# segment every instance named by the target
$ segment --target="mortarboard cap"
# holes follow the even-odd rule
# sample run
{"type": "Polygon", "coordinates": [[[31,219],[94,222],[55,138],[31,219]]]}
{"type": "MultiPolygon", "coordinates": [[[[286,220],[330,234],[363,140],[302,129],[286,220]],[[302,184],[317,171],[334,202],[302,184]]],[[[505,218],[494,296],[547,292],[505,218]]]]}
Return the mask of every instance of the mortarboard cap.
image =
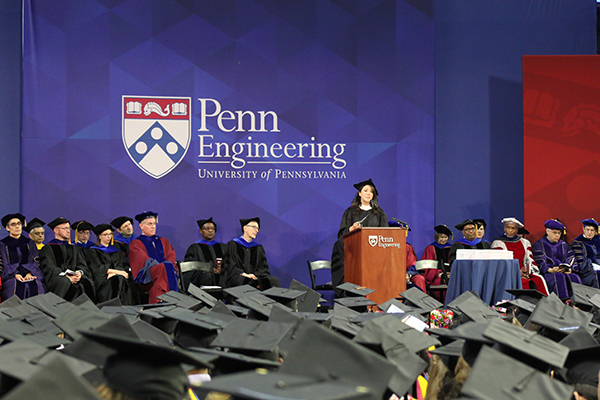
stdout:
{"type": "Polygon", "coordinates": [[[53,360],[59,358],[71,366],[73,371],[80,375],[87,373],[95,369],[94,365],[86,362],[39,345],[26,340],[21,340],[6,344],[0,347],[0,359],[2,359],[2,363],[0,363],[0,373],[21,381],[25,381],[29,379],[39,371],[45,369],[48,364],[53,360]]]}
{"type": "Polygon", "coordinates": [[[521,298],[516,298],[518,299],[511,300],[507,303],[510,305],[518,308],[524,311],[529,314],[531,314],[534,310],[536,306],[536,304],[534,304],[521,298]]]}
{"type": "Polygon", "coordinates": [[[56,318],[67,313],[76,308],[76,306],[52,292],[48,292],[44,294],[31,297],[24,300],[24,302],[54,318],[56,318]]]}
{"type": "Polygon", "coordinates": [[[590,301],[593,297],[600,294],[600,289],[572,282],[571,286],[573,294],[572,298],[572,302],[577,306],[583,310],[588,311],[592,309],[593,305],[590,301]]]}
{"type": "Polygon", "coordinates": [[[150,211],[145,211],[135,216],[135,220],[139,222],[140,223],[144,221],[146,219],[152,217],[157,218],[158,216],[158,214],[154,212],[150,211]]]}
{"type": "Polygon", "coordinates": [[[82,221],[77,221],[72,224],[71,225],[71,229],[77,231],[93,230],[94,226],[90,223],[84,220],[80,220],[82,221]]]}
{"type": "Polygon", "coordinates": [[[208,306],[208,307],[212,308],[219,302],[218,299],[213,296],[207,292],[199,288],[192,283],[191,282],[188,288],[188,293],[193,297],[197,299],[208,306]]]}
{"type": "Polygon", "coordinates": [[[519,227],[518,234],[521,235],[527,235],[531,233],[524,227],[520,228],[519,227]]]}
{"type": "Polygon", "coordinates": [[[383,357],[376,353],[360,345],[317,324],[305,322],[306,328],[301,332],[297,332],[295,344],[288,353],[286,358],[279,371],[283,373],[296,374],[322,380],[326,376],[338,383],[343,383],[347,382],[353,385],[367,387],[372,393],[372,399],[381,399],[394,372],[395,366],[383,357]]]}
{"type": "Polygon", "coordinates": [[[594,226],[598,231],[599,225],[597,221],[596,221],[592,218],[588,219],[585,219],[581,220],[583,226],[594,226]]]}
{"type": "Polygon", "coordinates": [[[350,282],[346,282],[336,287],[336,289],[343,290],[345,291],[347,295],[352,296],[366,296],[376,291],[375,290],[359,285],[350,282]]]}
{"type": "Polygon", "coordinates": [[[183,348],[196,347],[209,347],[210,344],[225,327],[236,320],[236,317],[217,313],[207,314],[196,313],[185,309],[180,308],[169,311],[167,314],[169,318],[176,319],[178,322],[175,328],[174,335],[174,339],[177,344],[183,348]]]}
{"type": "Polygon", "coordinates": [[[212,217],[211,217],[207,219],[197,220],[197,222],[199,229],[203,229],[201,228],[207,223],[211,223],[213,224],[215,228],[215,233],[217,230],[217,224],[213,221],[212,217]]]}
{"type": "Polygon", "coordinates": [[[555,219],[549,219],[551,220],[546,220],[544,223],[545,228],[550,229],[563,231],[565,230],[565,226],[559,221],[555,219]]]}
{"type": "Polygon", "coordinates": [[[23,227],[23,230],[30,234],[31,230],[39,227],[43,227],[45,224],[45,222],[38,218],[34,218],[26,224],[28,225],[23,227]]]}
{"type": "MultiPolygon", "coordinates": [[[[160,300],[164,302],[176,305],[177,307],[192,310],[198,310],[205,306],[203,302],[191,296],[175,291],[170,291],[157,297],[160,300]]],[[[162,315],[169,316],[164,314],[162,315]]]]}
{"type": "Polygon", "coordinates": [[[460,357],[462,354],[463,347],[466,341],[463,339],[457,339],[443,346],[437,347],[433,350],[429,353],[441,356],[460,357]]]}
{"type": "Polygon", "coordinates": [[[300,282],[292,278],[292,282],[290,284],[290,289],[299,290],[304,291],[304,295],[297,299],[298,311],[301,312],[315,312],[318,308],[321,297],[321,294],[300,282]]]}
{"type": "Polygon", "coordinates": [[[14,219],[18,219],[21,223],[23,225],[27,224],[26,223],[25,218],[22,214],[18,213],[14,213],[12,214],[8,214],[4,216],[1,220],[3,228],[4,227],[6,227],[10,221],[10,220],[14,219]]]}
{"type": "Polygon", "coordinates": [[[260,218],[258,217],[253,217],[255,218],[241,219],[239,220],[243,231],[244,226],[248,225],[249,223],[254,221],[257,222],[257,223],[260,229],[260,218]]]}
{"type": "Polygon", "coordinates": [[[277,301],[270,298],[266,296],[261,293],[257,293],[252,295],[236,299],[235,302],[241,305],[250,309],[253,316],[257,319],[268,319],[273,305],[278,303],[277,301]]]}
{"type": "Polygon", "coordinates": [[[101,399],[97,394],[93,386],[80,376],[77,375],[77,371],[61,357],[56,357],[43,368],[42,367],[26,380],[3,397],[4,400],[19,400],[23,399],[34,400],[45,400],[49,398],[64,399],[97,400],[101,399]]]}
{"type": "Polygon", "coordinates": [[[0,303],[0,319],[8,319],[8,317],[14,317],[26,315],[34,313],[39,312],[39,310],[21,301],[18,296],[12,296],[5,300],[0,303]]]}
{"type": "Polygon", "coordinates": [[[62,329],[70,338],[75,339],[81,337],[80,331],[89,329],[93,329],[104,324],[110,320],[111,316],[101,311],[92,303],[86,303],[72,309],[69,313],[59,316],[53,322],[62,329]]]}
{"type": "Polygon", "coordinates": [[[406,313],[412,312],[417,313],[421,310],[417,307],[413,307],[398,300],[398,299],[393,298],[379,305],[378,306],[379,309],[387,313],[390,308],[397,308],[406,313]]]}
{"type": "Polygon", "coordinates": [[[566,382],[570,384],[586,384],[597,388],[599,383],[598,378],[600,367],[600,344],[596,344],[596,346],[582,349],[574,350],[571,351],[565,365],[566,371],[560,371],[566,379],[566,382]]]}
{"type": "Polygon", "coordinates": [[[489,324],[483,333],[484,336],[492,340],[500,345],[500,351],[512,356],[534,367],[541,368],[544,373],[547,369],[547,365],[559,368],[563,366],[569,352],[568,348],[532,331],[529,331],[506,322],[496,319],[489,324]]]}
{"type": "Polygon", "coordinates": [[[246,297],[255,294],[260,293],[259,290],[249,285],[242,285],[236,286],[230,288],[222,289],[227,295],[231,296],[236,299],[246,297]]]}
{"type": "Polygon", "coordinates": [[[484,400],[559,400],[571,398],[573,387],[558,381],[511,357],[491,348],[483,346],[463,387],[461,393],[469,397],[484,400]]]}
{"type": "Polygon", "coordinates": [[[293,324],[278,322],[259,321],[246,319],[236,319],[226,326],[222,331],[210,345],[212,347],[228,348],[234,351],[254,355],[261,352],[277,352],[275,359],[278,355],[278,346],[281,341],[293,327],[293,324]]]}
{"type": "Polygon", "coordinates": [[[476,226],[476,224],[473,220],[469,219],[466,220],[456,225],[455,224],[455,228],[461,231],[468,225],[472,225],[476,226]]]}
{"type": "Polygon", "coordinates": [[[113,233],[115,229],[109,224],[100,224],[98,225],[97,225],[92,229],[96,236],[98,236],[107,230],[109,230],[113,233]]]}
{"type": "Polygon", "coordinates": [[[567,347],[573,352],[573,351],[590,349],[594,348],[599,345],[599,344],[589,332],[584,328],[579,328],[560,340],[560,344],[567,347]]]}
{"type": "Polygon", "coordinates": [[[357,311],[365,314],[368,310],[368,306],[373,306],[377,304],[375,302],[365,297],[344,297],[342,298],[337,298],[333,301],[336,303],[357,311]]]}
{"type": "Polygon", "coordinates": [[[185,351],[192,353],[197,353],[204,356],[216,357],[210,361],[214,366],[211,370],[211,375],[216,376],[238,372],[242,371],[253,370],[257,368],[265,368],[274,369],[280,366],[279,361],[271,360],[265,358],[255,357],[235,352],[208,348],[191,347],[185,351]]]}
{"type": "Polygon", "coordinates": [[[508,293],[515,296],[516,298],[524,300],[536,305],[537,305],[542,298],[547,296],[535,289],[505,289],[508,293]]]}
{"type": "Polygon", "coordinates": [[[147,342],[159,345],[169,346],[173,346],[173,341],[170,335],[166,333],[162,330],[140,319],[135,320],[130,322],[127,318],[127,320],[139,338],[143,338],[147,342]]]}
{"type": "Polygon", "coordinates": [[[69,220],[63,217],[58,217],[56,218],[47,224],[50,229],[54,229],[57,226],[66,223],[70,223],[69,220]]]}
{"type": "Polygon", "coordinates": [[[55,334],[55,330],[51,328],[43,329],[39,327],[35,327],[29,323],[18,320],[13,320],[10,322],[7,320],[0,320],[0,338],[10,341],[15,341],[26,340],[43,347],[50,348],[55,348],[62,344],[71,343],[69,339],[60,337],[55,334]]]}
{"type": "Polygon", "coordinates": [[[255,399],[259,400],[268,399],[275,399],[298,400],[304,399],[319,400],[327,400],[334,399],[338,400],[351,399],[371,399],[368,388],[358,387],[350,383],[343,384],[336,381],[325,381],[320,378],[307,377],[276,372],[268,372],[264,370],[257,370],[233,374],[216,378],[201,385],[202,389],[215,391],[233,395],[234,398],[255,399]]]}
{"type": "Polygon", "coordinates": [[[484,219],[473,219],[472,221],[476,223],[477,226],[483,226],[485,229],[487,226],[487,224],[484,219]]]}
{"type": "Polygon", "coordinates": [[[361,314],[360,313],[342,305],[338,303],[334,303],[333,314],[331,326],[333,329],[349,337],[353,337],[360,331],[361,327],[357,324],[351,321],[361,314]]]}
{"type": "Polygon", "coordinates": [[[485,322],[494,319],[500,318],[503,316],[500,313],[494,310],[480,299],[474,296],[472,296],[453,306],[448,305],[448,308],[458,311],[465,315],[470,319],[476,322],[485,322]]]}
{"type": "Polygon", "coordinates": [[[304,296],[306,292],[305,291],[276,287],[272,287],[262,292],[263,295],[275,300],[284,305],[296,311],[298,310],[298,299],[304,296]]]}
{"type": "Polygon", "coordinates": [[[553,292],[550,296],[543,298],[535,309],[530,318],[530,322],[544,327],[552,331],[560,333],[561,337],[566,335],[580,327],[587,327],[593,316],[585,312],[565,305],[560,300],[553,292]]]}
{"type": "Polygon", "coordinates": [[[372,181],[370,177],[369,179],[355,184],[353,186],[359,191],[361,191],[364,186],[368,185],[372,188],[375,195],[378,196],[378,192],[376,188],[374,183],[372,181]]]}
{"type": "Polygon", "coordinates": [[[424,293],[420,290],[414,287],[399,294],[407,302],[411,305],[420,308],[419,312],[429,312],[435,309],[439,308],[443,308],[443,304],[439,302],[432,297],[424,293]]]}
{"type": "Polygon", "coordinates": [[[132,225],[133,223],[133,219],[129,217],[125,216],[121,216],[116,218],[111,221],[111,225],[117,229],[120,229],[124,223],[128,222],[129,221],[132,225]]]}
{"type": "Polygon", "coordinates": [[[513,217],[509,217],[502,219],[501,223],[503,224],[512,223],[516,225],[517,225],[518,228],[523,228],[524,226],[520,221],[513,217]]]}
{"type": "Polygon", "coordinates": [[[444,234],[450,237],[453,235],[452,231],[445,225],[438,225],[434,227],[435,232],[440,234],[444,234]]]}

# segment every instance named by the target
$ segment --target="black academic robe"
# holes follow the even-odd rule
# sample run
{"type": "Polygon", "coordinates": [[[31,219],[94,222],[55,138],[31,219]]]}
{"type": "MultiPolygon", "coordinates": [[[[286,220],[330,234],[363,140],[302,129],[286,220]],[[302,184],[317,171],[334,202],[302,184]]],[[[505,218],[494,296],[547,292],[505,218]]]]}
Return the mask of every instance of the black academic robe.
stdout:
{"type": "MultiPolygon", "coordinates": [[[[363,227],[389,227],[387,217],[381,208],[377,208],[377,212],[373,209],[366,211],[356,207],[349,207],[343,214],[338,233],[338,239],[333,246],[332,255],[332,284],[334,288],[344,283],[344,242],[343,235],[350,233],[349,228],[356,222],[362,221],[361,223],[363,227]]],[[[341,291],[336,290],[336,296],[341,295],[341,291]]]]}
{"type": "Polygon", "coordinates": [[[278,278],[271,275],[263,246],[259,244],[254,244],[249,247],[239,244],[236,240],[232,240],[227,243],[228,261],[226,266],[225,277],[227,287],[249,284],[255,286],[260,286],[263,290],[273,286],[280,287],[280,282],[278,278]],[[242,273],[254,274],[259,279],[255,281],[241,276],[242,273]]]}
{"type": "Polygon", "coordinates": [[[211,246],[206,241],[191,244],[186,252],[184,261],[198,261],[211,263],[214,268],[217,257],[222,260],[221,269],[222,273],[218,274],[214,274],[206,271],[193,271],[183,272],[182,275],[185,289],[192,283],[196,286],[209,285],[226,286],[224,271],[228,269],[225,263],[229,261],[228,252],[228,247],[226,244],[213,241],[211,246]]]}
{"type": "Polygon", "coordinates": [[[44,246],[40,251],[40,264],[44,277],[44,283],[46,290],[52,292],[65,299],[70,301],[84,293],[95,302],[95,294],[92,274],[87,265],[83,251],[80,247],[68,244],[68,242],[55,239],[44,246]],[[83,275],[78,283],[74,284],[65,276],[59,275],[67,270],[76,271],[81,271],[83,275]]]}
{"type": "Polygon", "coordinates": [[[98,303],[104,302],[114,298],[119,298],[123,305],[131,305],[136,304],[136,299],[134,289],[134,282],[129,269],[128,261],[122,251],[112,246],[105,248],[93,246],[87,252],[86,259],[87,264],[92,274],[97,299],[98,303]],[[118,275],[107,278],[107,273],[108,269],[112,269],[124,271],[128,273],[128,278],[118,275]]]}
{"type": "Polygon", "coordinates": [[[477,244],[478,245],[473,246],[462,243],[459,241],[456,242],[452,245],[448,259],[449,259],[450,266],[451,268],[452,264],[456,258],[456,253],[458,249],[492,249],[491,244],[486,241],[482,241],[477,244]]]}

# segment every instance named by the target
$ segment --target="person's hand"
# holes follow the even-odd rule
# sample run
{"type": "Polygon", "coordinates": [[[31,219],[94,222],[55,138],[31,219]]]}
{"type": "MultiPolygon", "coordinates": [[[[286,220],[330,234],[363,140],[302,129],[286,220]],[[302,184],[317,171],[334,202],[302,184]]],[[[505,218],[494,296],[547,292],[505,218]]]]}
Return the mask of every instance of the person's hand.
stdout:
{"type": "Polygon", "coordinates": [[[259,279],[253,274],[242,273],[241,275],[244,277],[249,278],[255,280],[259,279]]]}
{"type": "Polygon", "coordinates": [[[30,273],[32,272],[28,272],[24,279],[27,281],[29,281],[37,279],[38,278],[30,273]]]}
{"type": "Polygon", "coordinates": [[[116,269],[108,269],[107,272],[107,279],[109,279],[114,276],[119,275],[120,275],[126,278],[127,280],[128,276],[128,273],[124,271],[116,269]]]}
{"type": "Polygon", "coordinates": [[[522,270],[521,271],[521,278],[524,279],[528,279],[530,278],[528,273],[522,270]]]}
{"type": "Polygon", "coordinates": [[[361,228],[361,226],[359,222],[355,222],[349,229],[350,233],[351,232],[357,229],[361,228]]]}
{"type": "Polygon", "coordinates": [[[16,280],[20,282],[25,282],[25,280],[22,275],[18,274],[16,274],[15,277],[16,280]]]}
{"type": "Polygon", "coordinates": [[[557,273],[562,271],[562,268],[558,267],[551,267],[553,268],[549,268],[548,271],[550,273],[557,273]]]}
{"type": "Polygon", "coordinates": [[[73,274],[66,275],[69,280],[70,280],[72,284],[75,284],[79,282],[81,278],[81,272],[76,272],[73,274]]]}

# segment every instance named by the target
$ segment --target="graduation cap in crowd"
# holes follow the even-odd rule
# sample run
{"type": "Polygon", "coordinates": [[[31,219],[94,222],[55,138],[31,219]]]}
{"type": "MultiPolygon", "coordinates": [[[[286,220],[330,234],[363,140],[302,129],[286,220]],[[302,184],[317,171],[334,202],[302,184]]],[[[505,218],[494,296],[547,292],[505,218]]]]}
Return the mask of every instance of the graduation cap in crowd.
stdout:
{"type": "Polygon", "coordinates": [[[347,383],[357,386],[367,387],[372,394],[369,399],[381,399],[395,370],[395,365],[380,355],[315,323],[306,322],[306,329],[296,334],[297,338],[293,347],[288,353],[284,363],[279,367],[280,372],[343,384],[347,383]]]}
{"type": "Polygon", "coordinates": [[[561,400],[570,398],[573,392],[573,387],[565,384],[511,357],[489,347],[483,347],[462,389],[461,393],[471,398],[486,400],[561,400]]]}
{"type": "Polygon", "coordinates": [[[192,310],[198,310],[204,307],[204,302],[196,299],[188,295],[175,291],[170,291],[157,297],[159,300],[176,305],[181,308],[192,310]]]}
{"type": "Polygon", "coordinates": [[[46,329],[42,329],[39,327],[35,327],[28,323],[18,320],[14,320],[10,322],[7,320],[0,320],[0,338],[10,342],[23,340],[31,342],[33,344],[47,348],[55,348],[61,345],[72,342],[67,338],[62,338],[56,335],[54,329],[50,328],[46,329]]]}
{"type": "Polygon", "coordinates": [[[512,223],[516,225],[519,229],[524,227],[524,225],[517,219],[513,217],[506,217],[508,218],[503,218],[501,221],[502,224],[512,223]]]}
{"type": "Polygon", "coordinates": [[[484,219],[474,219],[471,221],[475,222],[476,226],[483,226],[484,228],[484,230],[487,226],[487,224],[484,219]]]}
{"type": "Polygon", "coordinates": [[[122,225],[126,223],[127,222],[131,222],[129,223],[133,224],[133,219],[129,217],[125,216],[121,216],[116,218],[111,221],[111,225],[117,229],[121,229],[122,225]]]}
{"type": "Polygon", "coordinates": [[[272,360],[277,362],[279,355],[279,344],[282,340],[292,328],[293,324],[277,322],[260,321],[244,319],[237,319],[226,326],[223,330],[210,345],[212,347],[227,348],[233,351],[255,357],[260,357],[272,360]]]}
{"type": "Polygon", "coordinates": [[[183,348],[194,347],[209,347],[210,344],[225,327],[236,320],[236,317],[222,314],[204,314],[196,313],[186,309],[178,308],[165,313],[168,317],[178,321],[174,333],[174,338],[177,344],[183,348]]]}
{"type": "Polygon", "coordinates": [[[153,217],[156,219],[158,218],[158,214],[152,211],[145,211],[141,213],[134,216],[135,220],[139,223],[143,222],[144,220],[148,218],[153,217]]]}
{"type": "Polygon", "coordinates": [[[8,226],[9,222],[13,219],[18,219],[24,227],[26,224],[26,220],[24,216],[22,214],[18,213],[14,213],[12,214],[8,214],[1,218],[2,226],[4,227],[8,226]]]}
{"type": "Polygon", "coordinates": [[[362,313],[368,311],[368,307],[376,305],[375,302],[365,297],[343,297],[341,298],[337,298],[333,301],[336,303],[357,311],[362,313]]]}
{"type": "Polygon", "coordinates": [[[530,322],[536,324],[545,328],[540,333],[555,339],[559,340],[580,327],[588,327],[593,315],[566,305],[552,292],[548,297],[542,299],[531,315],[530,322]]]}
{"type": "Polygon", "coordinates": [[[241,286],[236,286],[224,289],[223,290],[225,293],[235,299],[238,299],[256,294],[261,292],[259,290],[249,285],[239,285],[241,286]]]}
{"type": "Polygon", "coordinates": [[[188,288],[188,293],[193,297],[197,299],[210,308],[213,308],[219,301],[219,300],[206,291],[196,286],[191,282],[188,288]]]}
{"type": "Polygon", "coordinates": [[[28,233],[32,232],[30,231],[36,228],[43,227],[45,224],[45,222],[40,219],[36,217],[37,218],[33,218],[27,225],[23,227],[23,230],[28,233]]]}
{"type": "Polygon", "coordinates": [[[145,342],[139,338],[124,316],[118,316],[113,320],[109,331],[99,330],[81,332],[87,337],[116,350],[117,354],[110,356],[107,360],[104,367],[104,375],[107,385],[111,388],[133,398],[152,398],[158,396],[166,396],[163,398],[183,398],[189,387],[187,376],[179,364],[183,363],[208,368],[214,367],[209,361],[212,357],[201,356],[197,353],[186,352],[176,348],[145,342]]]}
{"type": "Polygon", "coordinates": [[[298,298],[297,299],[297,308],[299,312],[313,312],[317,310],[321,299],[321,294],[300,282],[292,278],[292,282],[290,284],[290,289],[304,291],[304,295],[298,298]]]}
{"type": "Polygon", "coordinates": [[[241,305],[250,309],[250,316],[256,319],[268,319],[273,305],[278,303],[277,301],[266,296],[259,292],[250,296],[248,296],[236,299],[235,302],[241,305]]]}
{"type": "Polygon", "coordinates": [[[38,312],[40,312],[39,310],[21,301],[18,296],[12,296],[5,300],[0,303],[0,319],[7,319],[10,317],[14,317],[26,315],[38,312]]]}
{"type": "Polygon", "coordinates": [[[349,282],[346,282],[336,287],[336,289],[345,291],[346,296],[363,297],[375,292],[375,290],[349,282]]]}
{"type": "Polygon", "coordinates": [[[417,288],[413,287],[399,294],[405,301],[408,305],[413,306],[419,309],[419,313],[427,313],[435,309],[443,308],[443,304],[433,298],[434,297],[429,296],[417,288]]]}
{"type": "Polygon", "coordinates": [[[545,228],[550,229],[563,231],[565,230],[565,226],[559,220],[555,219],[549,219],[551,220],[546,220],[544,223],[545,228]]]}
{"type": "Polygon", "coordinates": [[[373,183],[371,178],[367,179],[369,180],[362,181],[357,183],[353,185],[358,191],[361,191],[364,186],[368,185],[372,188],[375,195],[378,196],[378,192],[374,183],[373,183]]]}
{"type": "Polygon", "coordinates": [[[80,220],[82,221],[77,221],[72,223],[71,225],[71,229],[77,231],[93,230],[94,229],[94,225],[84,220],[80,220]]]}
{"type": "Polygon", "coordinates": [[[389,309],[391,313],[392,312],[400,312],[411,313],[413,312],[418,313],[420,309],[418,307],[414,307],[400,301],[397,299],[393,298],[377,306],[379,309],[387,313],[389,309]]]}
{"type": "Polygon", "coordinates": [[[600,289],[580,284],[572,283],[571,285],[573,294],[572,301],[576,306],[585,311],[589,311],[592,309],[593,305],[590,300],[595,296],[600,296],[600,289]]]}
{"type": "Polygon", "coordinates": [[[231,351],[226,351],[209,348],[204,348],[192,347],[185,350],[192,353],[197,353],[206,357],[215,357],[209,360],[213,366],[211,373],[212,377],[244,371],[253,370],[257,368],[272,369],[277,369],[280,364],[278,360],[274,360],[251,356],[231,351]]]}
{"type": "Polygon", "coordinates": [[[52,317],[56,318],[67,313],[76,308],[72,303],[60,297],[52,292],[47,292],[47,293],[22,300],[27,304],[32,306],[52,317]]]}
{"type": "Polygon", "coordinates": [[[449,304],[448,308],[456,310],[465,315],[470,319],[476,322],[485,322],[494,319],[502,318],[502,314],[494,310],[480,299],[475,296],[471,296],[463,301],[451,307],[449,304]]]}
{"type": "Polygon", "coordinates": [[[80,331],[83,330],[92,329],[104,324],[111,319],[111,316],[101,311],[92,303],[86,303],[72,309],[69,313],[59,316],[53,322],[62,329],[70,338],[75,339],[81,337],[80,331]]]}
{"type": "Polygon", "coordinates": [[[585,219],[581,220],[583,226],[593,226],[597,231],[599,227],[599,223],[592,218],[588,219],[585,219]]]}
{"type": "Polygon", "coordinates": [[[268,289],[263,291],[262,290],[262,294],[294,310],[298,311],[298,299],[305,296],[306,291],[299,290],[289,289],[278,287],[272,287],[268,289]]]}
{"type": "Polygon", "coordinates": [[[531,233],[524,227],[521,228],[520,227],[517,233],[520,235],[528,235],[531,233]]]}
{"type": "Polygon", "coordinates": [[[94,227],[93,228],[92,230],[96,236],[99,236],[104,232],[108,230],[112,232],[114,232],[115,229],[109,224],[108,224],[102,223],[104,224],[99,224],[94,227]]]}
{"type": "Polygon", "coordinates": [[[533,304],[537,305],[542,298],[547,296],[540,292],[536,289],[505,289],[508,293],[515,296],[516,298],[524,300],[533,304]]]}
{"type": "Polygon", "coordinates": [[[334,306],[331,327],[335,330],[344,335],[348,337],[353,337],[359,332],[361,328],[358,324],[351,322],[354,318],[361,314],[360,313],[342,305],[337,302],[334,306]]]}
{"type": "Polygon", "coordinates": [[[533,367],[545,372],[551,367],[555,367],[559,368],[563,366],[569,352],[568,348],[532,331],[529,331],[506,322],[497,319],[492,321],[487,327],[483,333],[484,336],[494,341],[497,345],[497,349],[533,367]]]}
{"type": "Polygon", "coordinates": [[[371,399],[372,395],[368,388],[359,386],[349,383],[342,383],[335,381],[328,381],[318,378],[258,370],[245,372],[223,376],[202,384],[200,389],[204,391],[215,391],[232,395],[236,398],[254,399],[258,400],[271,399],[301,400],[305,399],[318,400],[337,399],[341,400],[348,399],[371,399]]]}
{"type": "Polygon", "coordinates": [[[64,399],[99,400],[101,399],[96,392],[93,386],[77,374],[77,370],[73,370],[73,366],[60,357],[56,357],[49,362],[43,368],[39,368],[34,374],[3,397],[4,400],[20,400],[24,399],[33,400],[45,400],[50,397],[64,399]]]}

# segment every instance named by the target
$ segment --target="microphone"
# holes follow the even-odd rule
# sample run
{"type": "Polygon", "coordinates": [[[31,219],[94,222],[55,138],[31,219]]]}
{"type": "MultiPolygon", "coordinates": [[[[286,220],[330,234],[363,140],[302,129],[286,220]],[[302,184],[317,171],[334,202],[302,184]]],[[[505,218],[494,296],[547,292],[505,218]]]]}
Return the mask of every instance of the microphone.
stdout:
{"type": "Polygon", "coordinates": [[[409,229],[410,227],[410,225],[406,222],[392,217],[391,219],[397,222],[401,225],[401,227],[409,229]]]}

